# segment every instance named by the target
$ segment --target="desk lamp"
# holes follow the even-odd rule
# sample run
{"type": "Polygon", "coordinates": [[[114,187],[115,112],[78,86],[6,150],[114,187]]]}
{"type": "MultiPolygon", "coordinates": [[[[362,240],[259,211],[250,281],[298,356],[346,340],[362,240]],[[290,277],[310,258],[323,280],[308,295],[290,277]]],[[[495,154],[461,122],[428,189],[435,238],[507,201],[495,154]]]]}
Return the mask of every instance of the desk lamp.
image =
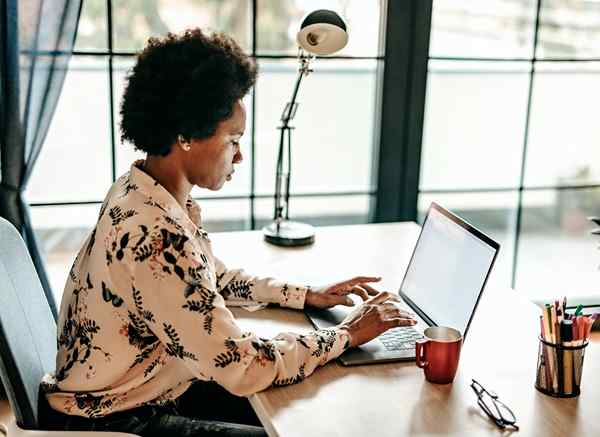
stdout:
{"type": "Polygon", "coordinates": [[[312,72],[309,66],[311,61],[318,55],[329,55],[341,49],[347,44],[348,38],[345,22],[338,14],[330,10],[321,9],[310,13],[304,20],[297,35],[299,68],[298,75],[291,99],[285,106],[280,119],[281,123],[279,127],[280,135],[276,172],[275,200],[274,211],[274,221],[263,229],[265,240],[279,246],[300,246],[314,243],[314,228],[310,225],[289,220],[289,198],[291,167],[291,130],[295,129],[288,124],[294,118],[298,105],[296,99],[302,78],[312,72]],[[284,160],[287,164],[284,172],[284,160]]]}

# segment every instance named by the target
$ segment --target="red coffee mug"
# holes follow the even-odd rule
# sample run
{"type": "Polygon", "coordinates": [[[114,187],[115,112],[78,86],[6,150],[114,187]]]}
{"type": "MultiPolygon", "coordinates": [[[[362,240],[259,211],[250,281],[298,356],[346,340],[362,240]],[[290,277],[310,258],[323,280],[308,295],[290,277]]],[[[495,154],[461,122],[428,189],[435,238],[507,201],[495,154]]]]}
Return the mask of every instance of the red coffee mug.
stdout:
{"type": "Polygon", "coordinates": [[[417,366],[424,369],[426,380],[430,382],[441,384],[451,383],[455,376],[458,366],[462,342],[462,336],[458,330],[447,327],[429,327],[424,332],[425,338],[416,342],[416,362],[417,366]]]}

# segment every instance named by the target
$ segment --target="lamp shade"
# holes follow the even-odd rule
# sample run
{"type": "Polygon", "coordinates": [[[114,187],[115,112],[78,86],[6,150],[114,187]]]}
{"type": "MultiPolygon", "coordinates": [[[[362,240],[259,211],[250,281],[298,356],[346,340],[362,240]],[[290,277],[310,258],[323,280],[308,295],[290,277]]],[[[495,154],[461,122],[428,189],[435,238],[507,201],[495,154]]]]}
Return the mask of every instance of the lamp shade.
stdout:
{"type": "Polygon", "coordinates": [[[310,13],[304,20],[297,35],[297,42],[301,48],[310,53],[317,55],[329,55],[336,52],[345,47],[348,41],[348,35],[346,25],[342,18],[336,12],[329,10],[321,9],[310,13]]]}

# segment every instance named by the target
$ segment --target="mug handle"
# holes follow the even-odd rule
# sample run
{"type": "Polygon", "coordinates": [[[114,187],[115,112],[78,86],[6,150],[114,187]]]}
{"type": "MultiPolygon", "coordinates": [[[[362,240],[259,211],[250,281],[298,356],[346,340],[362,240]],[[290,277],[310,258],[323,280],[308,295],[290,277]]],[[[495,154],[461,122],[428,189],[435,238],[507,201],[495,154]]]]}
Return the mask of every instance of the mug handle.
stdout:
{"type": "Polygon", "coordinates": [[[427,350],[427,346],[429,343],[429,339],[421,339],[416,341],[415,345],[416,347],[416,365],[420,368],[426,368],[429,366],[429,362],[426,360],[427,350]]]}

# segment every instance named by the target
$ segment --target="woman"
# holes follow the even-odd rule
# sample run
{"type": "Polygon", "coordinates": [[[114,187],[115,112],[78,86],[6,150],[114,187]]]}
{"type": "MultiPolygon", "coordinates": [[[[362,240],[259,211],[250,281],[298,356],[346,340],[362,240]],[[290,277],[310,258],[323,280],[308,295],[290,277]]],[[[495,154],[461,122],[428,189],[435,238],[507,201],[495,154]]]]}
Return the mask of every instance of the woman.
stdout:
{"type": "Polygon", "coordinates": [[[359,277],[331,286],[312,288],[252,277],[239,270],[229,270],[213,255],[210,240],[201,225],[200,208],[188,195],[194,185],[217,191],[234,175],[234,165],[243,162],[239,142],[245,130],[246,112],[241,100],[255,83],[256,67],[233,40],[223,34],[206,35],[196,28],[178,36],[170,34],[163,39],[150,39],[129,76],[121,107],[121,137],[148,154],[145,160],[135,161],[130,170],[113,184],[102,206],[97,225],[78,254],[65,287],[58,325],[58,349],[56,373],[46,377],[49,427],[125,431],[146,435],[264,435],[245,397],[271,386],[300,382],[318,367],[340,355],[346,348],[362,344],[393,326],[414,324],[413,318],[386,301],[390,295],[378,292],[368,285],[379,278],[359,277]],[[303,335],[281,334],[268,341],[241,330],[226,305],[269,303],[300,309],[306,305],[329,307],[338,304],[351,305],[350,292],[370,301],[355,310],[340,326],[303,335]]]}

